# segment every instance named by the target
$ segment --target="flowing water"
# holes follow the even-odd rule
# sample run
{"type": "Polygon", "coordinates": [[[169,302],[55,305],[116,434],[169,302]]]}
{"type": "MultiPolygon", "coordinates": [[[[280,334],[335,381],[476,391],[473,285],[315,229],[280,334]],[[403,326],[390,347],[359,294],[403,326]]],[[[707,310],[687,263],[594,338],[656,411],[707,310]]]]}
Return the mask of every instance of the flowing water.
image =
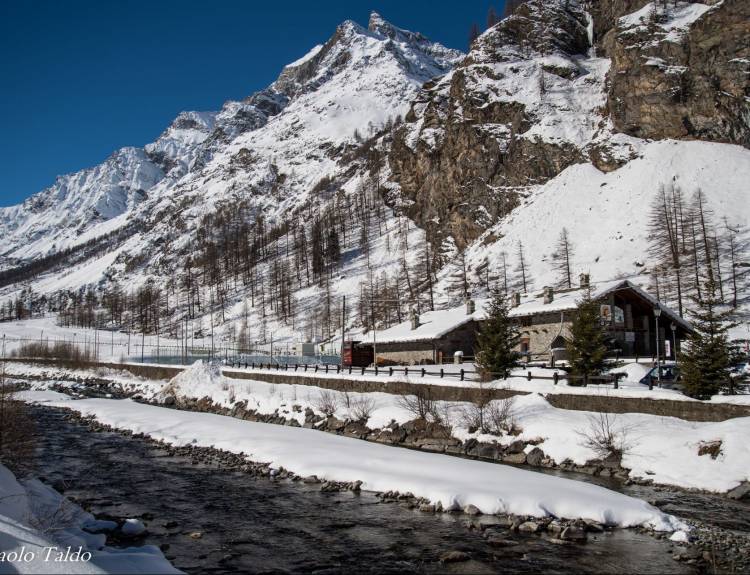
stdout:
{"type": "Polygon", "coordinates": [[[190,573],[299,573],[404,572],[449,573],[543,572],[552,573],[691,573],[691,567],[671,559],[668,542],[628,529],[590,536],[588,543],[562,546],[553,544],[544,536],[507,533],[507,538],[517,544],[500,548],[490,546],[477,530],[467,529],[465,516],[420,513],[395,503],[382,503],[373,494],[344,492],[325,493],[315,486],[264,479],[214,465],[197,465],[189,458],[170,455],[153,443],[112,432],[92,432],[83,424],[68,417],[67,411],[38,406],[32,409],[40,429],[37,474],[48,482],[65,488],[65,494],[101,518],[141,517],[150,532],[142,543],[161,545],[175,566],[190,573]],[[455,549],[469,554],[470,561],[440,564],[440,555],[455,549]]]}

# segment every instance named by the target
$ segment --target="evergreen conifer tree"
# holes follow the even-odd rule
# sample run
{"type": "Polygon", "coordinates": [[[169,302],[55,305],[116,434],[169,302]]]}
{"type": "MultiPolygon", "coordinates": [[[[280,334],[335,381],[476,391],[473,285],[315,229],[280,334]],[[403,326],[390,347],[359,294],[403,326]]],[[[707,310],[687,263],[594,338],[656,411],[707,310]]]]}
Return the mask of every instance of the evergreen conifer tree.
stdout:
{"type": "Polygon", "coordinates": [[[708,399],[722,389],[730,387],[732,382],[729,373],[731,358],[727,332],[732,326],[729,320],[729,312],[723,312],[719,310],[720,303],[714,282],[709,280],[700,298],[695,298],[696,309],[690,312],[694,333],[690,336],[687,348],[680,356],[680,367],[685,394],[698,399],[708,399]]]}
{"type": "Polygon", "coordinates": [[[520,334],[516,324],[508,315],[509,310],[505,292],[498,290],[494,290],[489,304],[488,315],[477,336],[477,345],[476,364],[485,379],[491,379],[490,373],[505,373],[517,364],[518,354],[516,349],[520,340],[520,334]]]}
{"type": "Polygon", "coordinates": [[[599,303],[591,299],[590,290],[578,305],[570,330],[570,337],[566,339],[566,346],[568,357],[568,362],[573,375],[582,377],[585,385],[589,376],[601,372],[605,365],[605,358],[607,350],[606,341],[606,335],[600,321],[599,303]]]}

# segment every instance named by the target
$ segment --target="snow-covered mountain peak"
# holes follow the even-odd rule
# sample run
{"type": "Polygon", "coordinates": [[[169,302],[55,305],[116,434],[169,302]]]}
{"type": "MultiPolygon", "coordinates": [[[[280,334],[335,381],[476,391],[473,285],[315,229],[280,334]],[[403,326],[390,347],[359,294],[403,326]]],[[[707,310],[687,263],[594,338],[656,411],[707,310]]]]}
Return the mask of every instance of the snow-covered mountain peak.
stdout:
{"type": "Polygon", "coordinates": [[[217,115],[215,112],[206,112],[184,111],[179,114],[172,123],[160,136],[156,141],[145,146],[145,150],[151,160],[162,168],[167,175],[173,178],[181,177],[191,169],[199,153],[198,148],[208,137],[214,129],[217,115]]]}

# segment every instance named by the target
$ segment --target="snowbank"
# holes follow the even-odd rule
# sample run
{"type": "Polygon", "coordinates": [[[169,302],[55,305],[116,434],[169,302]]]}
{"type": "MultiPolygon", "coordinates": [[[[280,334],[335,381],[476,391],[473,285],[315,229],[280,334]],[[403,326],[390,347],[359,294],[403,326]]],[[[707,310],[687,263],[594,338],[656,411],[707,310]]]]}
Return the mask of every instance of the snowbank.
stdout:
{"type": "MultiPolygon", "coordinates": [[[[623,437],[628,448],[622,460],[622,466],[630,470],[630,478],[650,479],[657,483],[718,492],[730,491],[744,481],[750,481],[750,444],[746,439],[750,434],[750,418],[736,418],[721,422],[691,422],[675,418],[633,413],[609,415],[612,428],[623,437]],[[698,455],[701,445],[721,441],[721,451],[715,459],[708,455],[698,455]]],[[[589,412],[558,409],[552,406],[538,393],[526,396],[517,396],[514,402],[513,415],[516,425],[522,429],[521,439],[542,439],[538,446],[558,464],[568,459],[581,466],[596,457],[596,453],[583,445],[581,434],[587,432],[597,414],[589,412]]],[[[506,438],[502,440],[507,443],[515,438],[506,438]]]]}
{"type": "Polygon", "coordinates": [[[255,423],[217,415],[173,410],[122,400],[93,399],[59,403],[116,428],[127,429],[178,445],[193,444],[249,454],[250,459],[269,463],[275,468],[282,466],[301,476],[315,475],[321,479],[346,482],[361,480],[365,490],[410,492],[416,496],[424,497],[447,508],[458,508],[473,504],[486,513],[509,513],[523,515],[589,519],[607,524],[625,527],[643,525],[659,530],[671,531],[682,527],[677,520],[642,501],[594,485],[500,465],[396,448],[302,428],[255,423]]]}
{"type": "Polygon", "coordinates": [[[158,547],[149,545],[120,549],[105,547],[105,536],[101,534],[93,535],[82,530],[83,525],[96,521],[93,516],[71,503],[57,492],[37,480],[28,480],[20,483],[8,469],[0,463],[0,550],[4,555],[4,560],[0,562],[0,573],[74,573],[79,574],[102,573],[181,573],[165,559],[158,547]],[[79,555],[69,555],[66,560],[54,560],[70,546],[74,554],[81,547],[79,555]]]}

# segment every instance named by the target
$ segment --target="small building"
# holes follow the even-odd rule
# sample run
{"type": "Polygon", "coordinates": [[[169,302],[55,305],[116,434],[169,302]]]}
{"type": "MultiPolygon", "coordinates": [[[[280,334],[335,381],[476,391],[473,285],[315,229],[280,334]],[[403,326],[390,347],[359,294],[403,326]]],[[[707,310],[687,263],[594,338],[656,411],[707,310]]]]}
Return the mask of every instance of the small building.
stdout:
{"type": "MultiPolygon", "coordinates": [[[[676,313],[628,279],[589,285],[588,276],[582,273],[580,285],[576,288],[556,291],[547,287],[534,294],[513,294],[510,298],[509,315],[518,321],[522,338],[517,351],[531,360],[548,361],[565,359],[565,341],[570,335],[570,328],[579,302],[590,292],[592,299],[599,303],[601,322],[615,349],[623,356],[650,356],[656,353],[656,320],[654,309],[660,309],[659,328],[659,350],[662,357],[675,358],[675,349],[691,330],[690,324],[676,313]]],[[[409,320],[386,329],[364,335],[358,346],[370,348],[379,365],[399,364],[410,365],[451,362],[456,354],[472,359],[476,351],[477,333],[486,317],[485,312],[488,300],[469,301],[465,305],[445,310],[430,311],[420,315],[412,311],[409,320]]]]}
{"type": "Polygon", "coordinates": [[[408,320],[386,329],[368,333],[363,337],[359,345],[371,348],[378,365],[412,365],[442,363],[445,358],[453,358],[456,352],[461,352],[464,357],[474,356],[479,319],[483,317],[483,311],[477,311],[474,301],[470,300],[463,306],[445,310],[429,311],[420,315],[413,309],[408,320]]]}
{"type": "Polygon", "coordinates": [[[343,346],[343,352],[342,363],[344,367],[366,367],[373,363],[373,351],[372,346],[367,345],[363,346],[360,341],[346,340],[343,346]]]}
{"type": "Polygon", "coordinates": [[[310,357],[315,357],[316,353],[316,344],[312,342],[293,342],[289,350],[290,354],[292,355],[310,357]]]}

